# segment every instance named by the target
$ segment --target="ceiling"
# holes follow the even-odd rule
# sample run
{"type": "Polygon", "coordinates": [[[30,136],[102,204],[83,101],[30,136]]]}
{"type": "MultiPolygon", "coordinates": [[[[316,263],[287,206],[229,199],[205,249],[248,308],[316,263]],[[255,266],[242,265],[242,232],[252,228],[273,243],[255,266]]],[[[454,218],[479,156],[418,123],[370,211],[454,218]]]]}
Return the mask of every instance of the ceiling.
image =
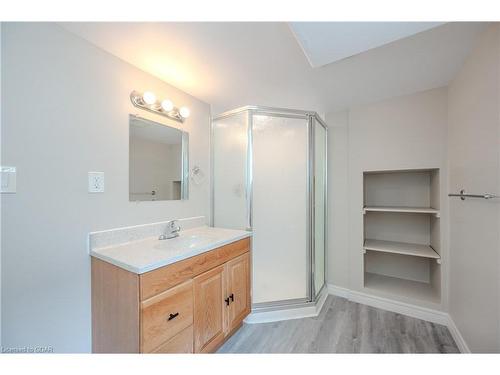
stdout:
{"type": "Polygon", "coordinates": [[[318,68],[311,67],[288,23],[165,23],[62,23],[61,26],[109,52],[151,74],[212,105],[214,114],[243,105],[260,105],[312,110],[324,113],[383,99],[447,85],[456,74],[480,33],[486,28],[487,24],[475,23],[448,23],[318,68]]]}
{"type": "Polygon", "coordinates": [[[316,67],[326,65],[412,35],[442,25],[444,22],[291,22],[290,26],[311,66],[316,67]]]}

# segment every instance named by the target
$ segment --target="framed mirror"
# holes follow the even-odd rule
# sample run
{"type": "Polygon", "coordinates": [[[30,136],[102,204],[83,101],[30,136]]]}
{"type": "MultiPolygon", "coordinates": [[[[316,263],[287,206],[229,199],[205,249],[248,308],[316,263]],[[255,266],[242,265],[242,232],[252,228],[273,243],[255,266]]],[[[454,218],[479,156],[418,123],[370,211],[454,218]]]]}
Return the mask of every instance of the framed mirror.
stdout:
{"type": "Polygon", "coordinates": [[[188,192],[189,170],[188,166],[189,134],[181,130],[134,115],[129,115],[129,201],[155,201],[188,199],[188,192]]]}

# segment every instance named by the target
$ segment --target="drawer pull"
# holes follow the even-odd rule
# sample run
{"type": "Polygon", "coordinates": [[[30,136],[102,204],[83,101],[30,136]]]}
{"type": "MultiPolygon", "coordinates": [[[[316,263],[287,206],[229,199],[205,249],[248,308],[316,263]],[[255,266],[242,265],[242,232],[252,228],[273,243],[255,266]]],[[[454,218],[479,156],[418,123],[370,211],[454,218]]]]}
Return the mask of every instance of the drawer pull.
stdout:
{"type": "Polygon", "coordinates": [[[230,301],[229,297],[224,300],[226,302],[226,306],[229,306],[230,302],[230,301]]]}
{"type": "Polygon", "coordinates": [[[179,314],[178,312],[174,314],[171,313],[169,316],[168,321],[172,320],[178,316],[179,314]]]}
{"type": "Polygon", "coordinates": [[[230,298],[233,303],[234,301],[234,294],[233,293],[228,297],[230,298]]]}

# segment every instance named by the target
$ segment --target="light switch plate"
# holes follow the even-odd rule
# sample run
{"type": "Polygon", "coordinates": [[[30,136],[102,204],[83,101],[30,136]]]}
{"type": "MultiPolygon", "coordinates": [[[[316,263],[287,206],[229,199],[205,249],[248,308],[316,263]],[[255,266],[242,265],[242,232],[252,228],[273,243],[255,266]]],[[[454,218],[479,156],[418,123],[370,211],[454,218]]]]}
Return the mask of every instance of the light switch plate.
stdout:
{"type": "Polygon", "coordinates": [[[104,172],[88,172],[88,192],[91,193],[100,193],[104,192],[104,172]]]}
{"type": "Polygon", "coordinates": [[[0,170],[1,172],[1,193],[16,193],[16,167],[4,166],[2,166],[0,170]]]}

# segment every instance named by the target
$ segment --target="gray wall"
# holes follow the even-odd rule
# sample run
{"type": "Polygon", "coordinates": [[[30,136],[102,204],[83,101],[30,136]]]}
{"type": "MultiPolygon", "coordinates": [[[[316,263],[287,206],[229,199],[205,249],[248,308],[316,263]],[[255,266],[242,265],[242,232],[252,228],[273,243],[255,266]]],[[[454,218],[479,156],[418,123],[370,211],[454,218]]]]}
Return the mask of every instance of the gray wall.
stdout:
{"type": "MultiPolygon", "coordinates": [[[[363,170],[427,168],[441,168],[441,181],[446,182],[447,167],[446,160],[447,88],[434,89],[352,108],[346,111],[329,113],[325,117],[330,130],[329,137],[330,155],[329,166],[330,170],[329,191],[330,217],[328,282],[337,286],[360,291],[363,290],[363,256],[362,252],[363,236],[363,170]]],[[[444,229],[447,224],[447,202],[446,193],[447,186],[443,182],[441,189],[442,214],[440,219],[444,229]]],[[[446,293],[441,304],[428,304],[429,307],[442,310],[446,309],[446,293]]],[[[445,260],[441,266],[444,273],[442,289],[446,291],[446,281],[447,263],[445,260]]],[[[442,238],[442,259],[447,259],[447,240],[442,238]]]]}
{"type": "MultiPolygon", "coordinates": [[[[447,88],[440,88],[395,98],[368,105],[351,108],[349,115],[349,241],[350,263],[350,289],[363,290],[363,255],[362,251],[363,241],[363,170],[386,170],[440,168],[441,183],[441,215],[440,220],[442,228],[447,228],[447,190],[446,181],[447,169],[446,160],[447,88]]],[[[443,281],[442,289],[446,297],[447,247],[444,237],[441,248],[443,281]]],[[[441,304],[434,304],[421,301],[421,304],[436,309],[445,310],[446,300],[441,304]]],[[[409,303],[413,302],[409,291],[409,303]]]]}
{"type": "MultiPolygon", "coordinates": [[[[190,132],[190,166],[197,165],[209,175],[209,105],[194,98],[137,69],[53,24],[33,23],[3,25],[2,40],[2,91],[10,94],[2,97],[2,163],[18,167],[17,194],[2,195],[2,342],[5,347],[32,346],[53,346],[56,352],[89,352],[91,347],[90,260],[87,250],[87,234],[91,231],[198,215],[209,215],[209,180],[200,186],[191,184],[190,201],[152,202],[128,202],[128,114],[138,112],[130,102],[129,95],[132,90],[152,90],[160,97],[168,97],[178,105],[188,105],[192,115],[181,127],[190,132]],[[104,171],[106,193],[92,195],[87,192],[87,171],[104,171]]],[[[158,121],[169,121],[155,115],[141,112],[142,116],[158,121]]]]}
{"type": "MultiPolygon", "coordinates": [[[[450,314],[472,352],[500,352],[500,313],[499,309],[500,257],[500,204],[496,201],[472,199],[463,202],[453,198],[450,202],[450,249],[451,259],[450,282],[450,314]]],[[[499,126],[500,83],[499,79],[500,59],[500,30],[498,26],[493,26],[484,33],[458,75],[449,86],[449,186],[452,191],[457,191],[461,188],[478,193],[491,192],[500,193],[499,126]]]]}
{"type": "Polygon", "coordinates": [[[436,165],[442,167],[441,211],[443,251],[443,300],[440,307],[430,306],[448,311],[472,352],[500,352],[500,204],[496,201],[448,199],[445,193],[465,187],[469,192],[500,192],[500,76],[500,26],[493,26],[483,34],[459,73],[448,87],[391,99],[341,112],[327,113],[326,120],[330,128],[329,192],[330,200],[330,232],[328,282],[337,286],[358,290],[362,287],[361,245],[362,207],[361,170],[369,168],[410,168],[436,165]]]}

